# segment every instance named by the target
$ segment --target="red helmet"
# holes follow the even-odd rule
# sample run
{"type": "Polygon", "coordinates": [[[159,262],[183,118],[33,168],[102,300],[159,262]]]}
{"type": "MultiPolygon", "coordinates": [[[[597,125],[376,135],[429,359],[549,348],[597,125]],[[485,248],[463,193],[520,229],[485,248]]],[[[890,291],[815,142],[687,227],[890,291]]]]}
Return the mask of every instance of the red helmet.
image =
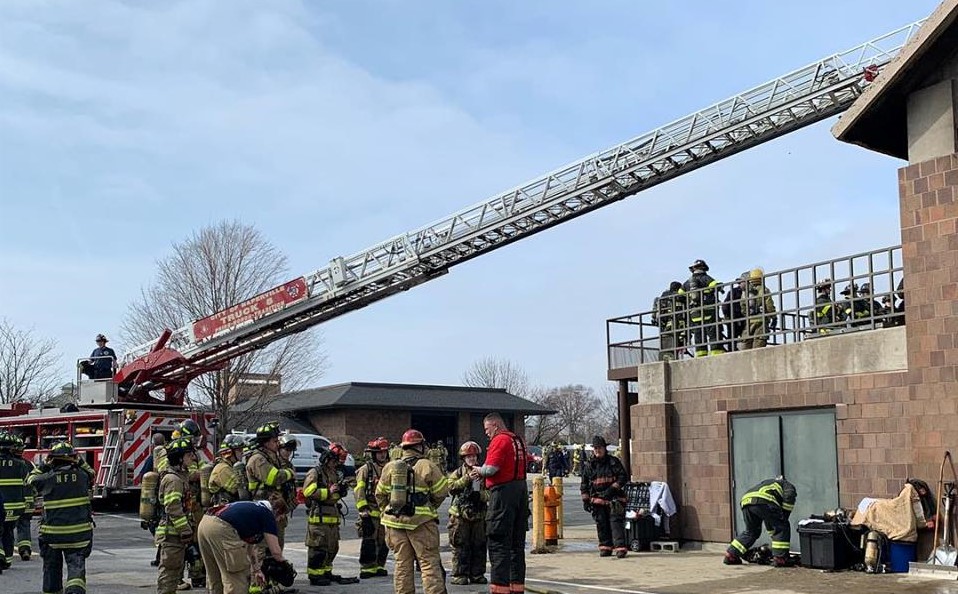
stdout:
{"type": "Polygon", "coordinates": [[[383,437],[379,437],[368,442],[366,450],[373,452],[383,452],[388,451],[389,446],[389,442],[383,437]]]}
{"type": "Polygon", "coordinates": [[[423,434],[419,431],[414,429],[409,429],[402,435],[401,447],[424,444],[425,440],[423,434]]]}
{"type": "Polygon", "coordinates": [[[470,455],[475,455],[477,456],[481,454],[481,448],[477,442],[473,441],[467,441],[460,446],[459,452],[459,456],[464,457],[470,455]]]}
{"type": "Polygon", "coordinates": [[[334,442],[330,445],[329,449],[330,453],[338,459],[340,463],[344,463],[347,459],[348,453],[344,446],[342,444],[334,442]]]}

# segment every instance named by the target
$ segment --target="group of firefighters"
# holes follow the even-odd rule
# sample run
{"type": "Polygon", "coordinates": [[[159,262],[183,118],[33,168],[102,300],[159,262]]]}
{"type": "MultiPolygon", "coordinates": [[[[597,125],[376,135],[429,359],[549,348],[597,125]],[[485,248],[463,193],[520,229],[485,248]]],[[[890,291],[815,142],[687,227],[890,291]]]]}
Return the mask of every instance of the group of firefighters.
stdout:
{"type": "MultiPolygon", "coordinates": [[[[763,270],[758,268],[742,273],[731,287],[727,296],[719,301],[724,289],[719,282],[708,274],[709,265],[699,258],[688,267],[691,275],[684,283],[676,281],[653,302],[652,321],[658,328],[660,343],[659,355],[661,360],[679,359],[692,345],[695,358],[738,350],[747,350],[767,346],[769,336],[779,327],[772,293],[765,284],[763,270]]],[[[885,326],[904,325],[904,301],[903,282],[899,282],[895,294],[896,299],[886,295],[881,302],[874,299],[870,283],[850,283],[841,292],[842,300],[834,299],[831,278],[815,283],[815,304],[809,315],[809,323],[816,334],[827,334],[847,324],[852,327],[876,324],[885,326]]]]}

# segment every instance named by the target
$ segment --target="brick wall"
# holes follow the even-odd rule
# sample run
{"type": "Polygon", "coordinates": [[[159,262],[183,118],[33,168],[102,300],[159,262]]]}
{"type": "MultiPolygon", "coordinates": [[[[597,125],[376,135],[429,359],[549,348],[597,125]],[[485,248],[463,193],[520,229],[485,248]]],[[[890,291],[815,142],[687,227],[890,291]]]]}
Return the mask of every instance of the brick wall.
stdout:
{"type": "Polygon", "coordinates": [[[812,379],[671,391],[663,403],[638,404],[631,407],[633,442],[633,477],[637,480],[668,480],[680,509],[678,531],[684,539],[725,542],[732,531],[729,462],[729,413],[824,407],[835,407],[841,506],[854,508],[864,496],[890,497],[897,494],[905,478],[916,477],[935,483],[944,449],[958,450],[958,393],[954,382],[958,373],[958,200],[958,154],[902,168],[899,173],[904,275],[906,279],[906,315],[907,371],[835,376],[812,379]]]}

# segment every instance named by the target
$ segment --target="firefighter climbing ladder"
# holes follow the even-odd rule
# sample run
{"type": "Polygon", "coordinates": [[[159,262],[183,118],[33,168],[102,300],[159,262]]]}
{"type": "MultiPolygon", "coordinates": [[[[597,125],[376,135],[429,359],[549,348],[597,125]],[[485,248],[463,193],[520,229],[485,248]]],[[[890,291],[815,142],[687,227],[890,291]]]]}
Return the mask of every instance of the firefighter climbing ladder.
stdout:
{"type": "Polygon", "coordinates": [[[131,389],[181,386],[199,374],[218,367],[237,356],[445,274],[450,267],[632,195],[663,182],[845,111],[920,27],[919,21],[770,81],[614,147],[592,155],[421,228],[394,237],[356,254],[334,258],[328,266],[219,313],[166,333],[158,342],[140,345],[126,355],[117,381],[131,389]]]}

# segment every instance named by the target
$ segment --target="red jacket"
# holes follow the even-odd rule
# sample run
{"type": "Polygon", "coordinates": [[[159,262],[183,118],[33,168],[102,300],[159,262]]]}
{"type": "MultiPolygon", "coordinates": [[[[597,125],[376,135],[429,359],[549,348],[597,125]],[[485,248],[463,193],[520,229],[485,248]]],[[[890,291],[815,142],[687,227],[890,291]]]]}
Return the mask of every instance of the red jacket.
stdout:
{"type": "Polygon", "coordinates": [[[485,462],[486,465],[498,467],[498,471],[493,475],[485,478],[485,483],[488,488],[516,480],[526,481],[526,450],[523,441],[510,431],[502,430],[494,436],[490,442],[485,462]]]}

